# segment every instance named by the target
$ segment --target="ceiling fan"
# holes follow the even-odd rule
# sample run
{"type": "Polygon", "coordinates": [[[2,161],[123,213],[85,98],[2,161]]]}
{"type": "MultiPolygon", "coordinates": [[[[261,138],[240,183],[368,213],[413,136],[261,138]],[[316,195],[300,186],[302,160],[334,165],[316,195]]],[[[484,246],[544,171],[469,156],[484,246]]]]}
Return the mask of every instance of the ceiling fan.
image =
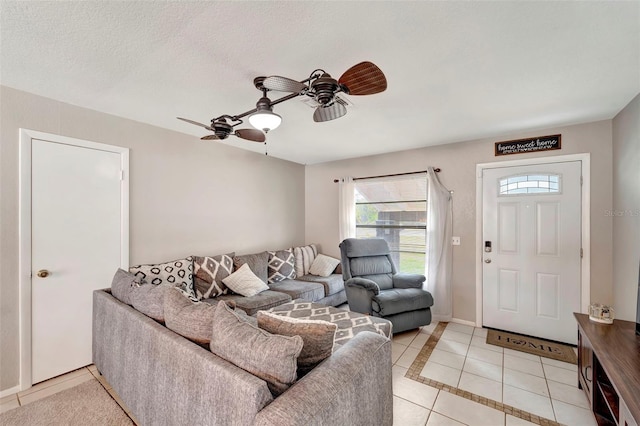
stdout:
{"type": "Polygon", "coordinates": [[[318,104],[313,116],[314,122],[324,122],[339,118],[345,115],[347,111],[344,102],[340,102],[337,94],[341,92],[350,95],[369,95],[383,92],[387,87],[387,81],[382,71],[374,64],[370,62],[362,62],[353,66],[343,73],[337,81],[323,70],[315,70],[308,79],[299,81],[279,76],[271,76],[266,78],[263,83],[264,87],[270,90],[288,92],[292,92],[299,95],[306,95],[315,99],[318,104]]]}
{"type": "Polygon", "coordinates": [[[215,133],[201,138],[203,140],[225,140],[230,134],[253,142],[266,142],[265,134],[269,131],[278,127],[281,121],[281,117],[273,112],[273,106],[299,96],[308,96],[314,99],[318,105],[313,115],[314,122],[323,122],[333,120],[344,116],[347,112],[344,100],[339,97],[338,93],[344,93],[350,95],[369,95],[383,92],[387,87],[387,81],[382,71],[374,64],[370,62],[362,62],[353,66],[343,73],[337,81],[323,70],[319,69],[312,72],[309,78],[299,81],[280,76],[258,77],[254,78],[254,86],[264,94],[256,103],[256,108],[234,116],[224,115],[211,119],[211,125],[203,124],[189,119],[178,117],[177,118],[188,123],[200,126],[215,133]],[[291,92],[290,94],[272,101],[267,97],[267,91],[291,92]],[[249,121],[255,129],[233,129],[243,122],[242,118],[249,115],[249,121]]]}

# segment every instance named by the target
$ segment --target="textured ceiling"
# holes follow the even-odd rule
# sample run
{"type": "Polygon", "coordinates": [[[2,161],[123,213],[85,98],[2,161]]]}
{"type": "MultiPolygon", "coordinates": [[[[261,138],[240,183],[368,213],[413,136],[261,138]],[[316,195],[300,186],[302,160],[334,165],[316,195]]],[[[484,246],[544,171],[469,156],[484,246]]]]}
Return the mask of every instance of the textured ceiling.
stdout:
{"type": "MultiPolygon", "coordinates": [[[[24,2],[2,1],[0,12],[0,84],[62,101],[201,137],[208,131],[177,120],[177,115],[206,123],[212,118],[224,114],[234,115],[253,108],[260,95],[251,82],[258,75],[280,75],[301,80],[320,67],[337,78],[349,67],[364,60],[375,62],[387,76],[388,91],[373,96],[345,96],[352,104],[346,116],[331,122],[313,123],[313,110],[298,98],[278,105],[273,109],[284,118],[281,126],[267,135],[269,155],[307,164],[500,135],[515,131],[613,118],[640,90],[640,2],[222,2],[108,1],[24,2]]],[[[233,137],[223,143],[264,153],[265,146],[233,137]]],[[[281,96],[271,91],[271,99],[281,96]]]]}

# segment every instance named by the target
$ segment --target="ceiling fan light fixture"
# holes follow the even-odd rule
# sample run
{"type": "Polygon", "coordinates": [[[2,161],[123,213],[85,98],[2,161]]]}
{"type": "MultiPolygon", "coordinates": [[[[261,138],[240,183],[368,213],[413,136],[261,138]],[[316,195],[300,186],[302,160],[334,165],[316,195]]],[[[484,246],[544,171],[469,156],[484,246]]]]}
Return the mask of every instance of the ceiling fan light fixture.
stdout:
{"type": "Polygon", "coordinates": [[[249,121],[252,126],[257,129],[262,130],[265,134],[281,125],[282,120],[281,116],[273,112],[269,98],[263,97],[257,102],[256,107],[257,111],[249,116],[249,121]]]}
{"type": "Polygon", "coordinates": [[[259,111],[249,116],[249,121],[252,126],[257,129],[262,130],[265,134],[276,128],[281,124],[282,118],[278,115],[269,110],[265,110],[263,111],[259,111]]]}

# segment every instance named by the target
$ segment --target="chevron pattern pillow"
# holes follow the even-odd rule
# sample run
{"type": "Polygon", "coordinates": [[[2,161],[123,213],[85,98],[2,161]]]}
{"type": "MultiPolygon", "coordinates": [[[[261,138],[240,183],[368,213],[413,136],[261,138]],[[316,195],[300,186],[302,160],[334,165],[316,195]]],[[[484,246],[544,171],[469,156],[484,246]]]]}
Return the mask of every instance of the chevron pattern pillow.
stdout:
{"type": "Polygon", "coordinates": [[[293,248],[288,248],[290,249],[275,251],[269,251],[268,270],[268,283],[271,284],[279,282],[288,279],[296,279],[295,264],[295,258],[293,252],[293,248]]]}

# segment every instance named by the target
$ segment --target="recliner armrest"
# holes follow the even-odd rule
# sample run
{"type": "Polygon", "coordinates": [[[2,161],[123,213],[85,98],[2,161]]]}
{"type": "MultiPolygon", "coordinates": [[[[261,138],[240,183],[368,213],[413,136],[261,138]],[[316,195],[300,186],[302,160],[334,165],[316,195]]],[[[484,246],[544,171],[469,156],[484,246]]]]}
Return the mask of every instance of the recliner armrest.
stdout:
{"type": "Polygon", "coordinates": [[[359,277],[355,277],[350,279],[345,282],[345,286],[360,288],[369,291],[373,292],[376,296],[380,291],[378,284],[371,280],[359,277]]]}
{"type": "Polygon", "coordinates": [[[404,273],[400,274],[392,275],[393,285],[394,288],[422,288],[423,284],[426,279],[425,275],[417,274],[413,274],[404,273]]]}

